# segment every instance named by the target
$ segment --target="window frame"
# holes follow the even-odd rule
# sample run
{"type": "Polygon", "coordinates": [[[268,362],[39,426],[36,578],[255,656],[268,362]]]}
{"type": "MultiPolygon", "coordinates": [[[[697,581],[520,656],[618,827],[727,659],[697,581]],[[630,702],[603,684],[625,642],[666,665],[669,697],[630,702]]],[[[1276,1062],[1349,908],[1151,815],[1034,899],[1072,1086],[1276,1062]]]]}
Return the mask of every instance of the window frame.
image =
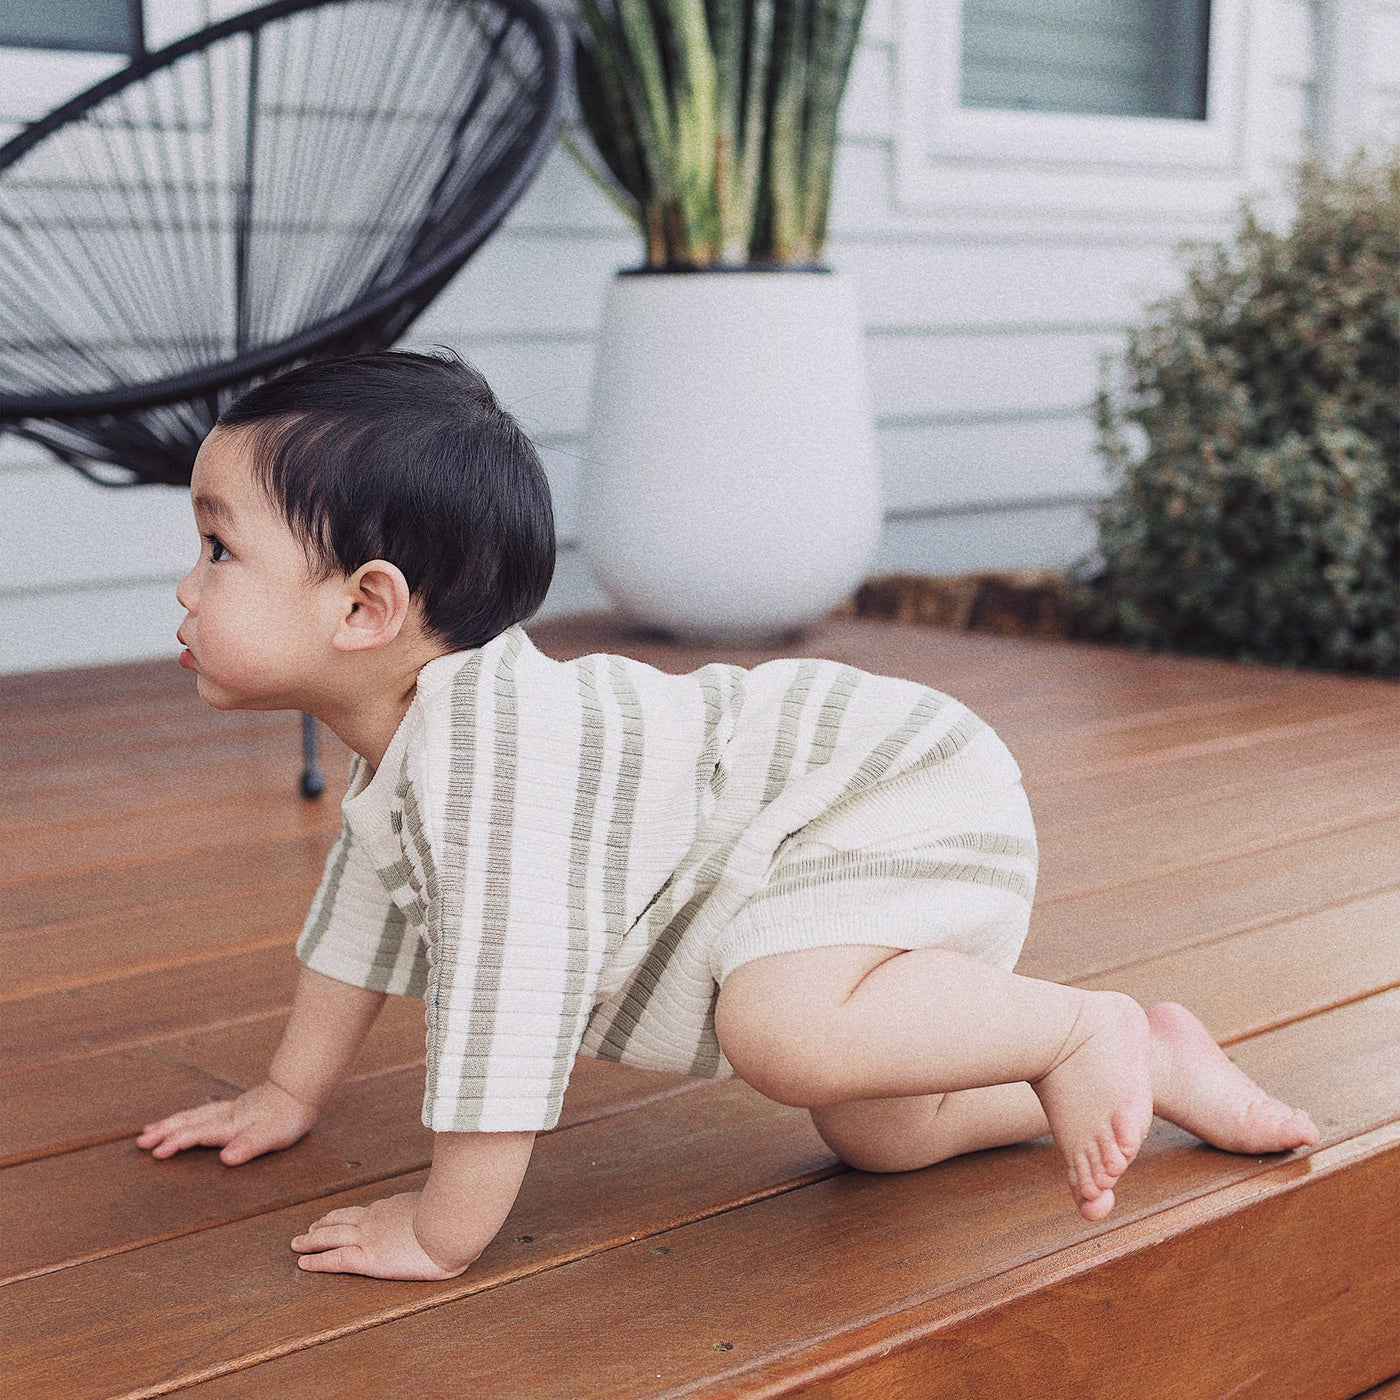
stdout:
{"type": "Polygon", "coordinates": [[[1078,167],[1098,173],[1244,173],[1250,161],[1251,120],[1261,86],[1262,43],[1255,0],[1212,0],[1207,53],[1207,102],[1205,119],[1074,114],[961,106],[962,0],[907,0],[899,6],[899,133],[895,155],[897,189],[902,205],[938,207],[944,202],[940,190],[948,164],[980,163],[1014,170],[1078,167]]]}
{"type": "Polygon", "coordinates": [[[147,53],[142,0],[125,0],[130,38],[130,44],[120,47],[103,47],[77,40],[43,40],[18,38],[6,34],[0,24],[0,48],[95,54],[123,55],[135,61],[147,53]]]}

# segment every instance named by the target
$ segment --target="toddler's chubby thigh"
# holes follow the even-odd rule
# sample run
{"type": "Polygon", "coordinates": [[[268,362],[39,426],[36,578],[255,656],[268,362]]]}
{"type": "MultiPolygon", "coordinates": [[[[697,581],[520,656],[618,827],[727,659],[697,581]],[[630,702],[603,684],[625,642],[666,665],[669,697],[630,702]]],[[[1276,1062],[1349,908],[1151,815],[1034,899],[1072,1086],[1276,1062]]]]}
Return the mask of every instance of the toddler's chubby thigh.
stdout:
{"type": "Polygon", "coordinates": [[[762,956],[850,944],[870,950],[936,947],[963,952],[1008,970],[1014,967],[1026,937],[1037,873],[1037,852],[1032,814],[1014,764],[997,761],[983,764],[939,765],[878,785],[804,827],[782,846],[766,883],[722,932],[711,953],[711,970],[720,987],[735,968],[762,956]]]}

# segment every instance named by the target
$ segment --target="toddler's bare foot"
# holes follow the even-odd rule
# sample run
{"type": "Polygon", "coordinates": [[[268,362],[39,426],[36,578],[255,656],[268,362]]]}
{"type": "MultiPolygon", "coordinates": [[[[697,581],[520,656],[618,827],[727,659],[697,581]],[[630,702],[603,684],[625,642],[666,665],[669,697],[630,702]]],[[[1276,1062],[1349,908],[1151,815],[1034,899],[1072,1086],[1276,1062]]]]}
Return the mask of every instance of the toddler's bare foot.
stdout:
{"type": "Polygon", "coordinates": [[[1150,1127],[1153,1115],[1150,1030],[1143,1010],[1132,998],[1113,992],[1086,992],[1072,1034],[1052,1070],[1032,1085],[1046,1113],[1054,1138],[1066,1161],[1070,1186],[1082,1215],[1088,1220],[1100,1220],[1114,1208],[1114,1184],[1136,1155],[1150,1127]]]}
{"type": "Polygon", "coordinates": [[[1308,1114],[1271,1097],[1231,1062],[1199,1020],[1186,1008],[1173,1002],[1154,1005],[1147,1014],[1152,1033],[1152,1078],[1156,1113],[1219,1148],[1245,1154],[1278,1152],[1318,1143],[1319,1133],[1308,1114]]]}

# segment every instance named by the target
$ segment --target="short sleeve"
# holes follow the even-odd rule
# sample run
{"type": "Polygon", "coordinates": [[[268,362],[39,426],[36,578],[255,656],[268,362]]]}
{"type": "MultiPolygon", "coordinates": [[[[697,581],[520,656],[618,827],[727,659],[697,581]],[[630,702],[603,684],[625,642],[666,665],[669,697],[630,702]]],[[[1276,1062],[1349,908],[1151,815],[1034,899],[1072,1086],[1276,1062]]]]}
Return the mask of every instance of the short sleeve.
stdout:
{"type": "Polygon", "coordinates": [[[533,668],[520,683],[515,667],[521,644],[510,636],[489,658],[493,666],[464,668],[455,688],[438,768],[454,775],[439,811],[441,899],[434,902],[428,936],[433,948],[425,1005],[428,1038],[423,1123],[435,1131],[543,1131],[556,1125],[573,1064],[597,997],[608,944],[607,929],[621,923],[625,870],[624,828],[635,812],[635,777],[640,761],[640,725],[609,686],[595,659],[550,673],[528,653],[520,663],[533,668]]]}
{"type": "Polygon", "coordinates": [[[392,900],[385,885],[347,824],[343,827],[327,858],[324,873],[297,943],[296,956],[306,966],[331,978],[367,989],[420,997],[424,995],[428,977],[427,954],[418,928],[410,925],[403,911],[392,900]]]}

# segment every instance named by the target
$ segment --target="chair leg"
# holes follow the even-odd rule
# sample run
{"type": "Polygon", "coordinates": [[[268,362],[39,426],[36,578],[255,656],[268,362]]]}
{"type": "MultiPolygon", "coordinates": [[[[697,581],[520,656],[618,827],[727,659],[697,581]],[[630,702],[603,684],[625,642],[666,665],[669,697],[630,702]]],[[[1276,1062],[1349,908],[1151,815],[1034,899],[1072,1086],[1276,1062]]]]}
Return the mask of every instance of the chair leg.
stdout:
{"type": "Polygon", "coordinates": [[[319,797],[324,789],[324,778],[318,767],[317,758],[317,723],[313,715],[303,713],[303,769],[300,780],[300,790],[302,797],[309,800],[319,797]]]}

